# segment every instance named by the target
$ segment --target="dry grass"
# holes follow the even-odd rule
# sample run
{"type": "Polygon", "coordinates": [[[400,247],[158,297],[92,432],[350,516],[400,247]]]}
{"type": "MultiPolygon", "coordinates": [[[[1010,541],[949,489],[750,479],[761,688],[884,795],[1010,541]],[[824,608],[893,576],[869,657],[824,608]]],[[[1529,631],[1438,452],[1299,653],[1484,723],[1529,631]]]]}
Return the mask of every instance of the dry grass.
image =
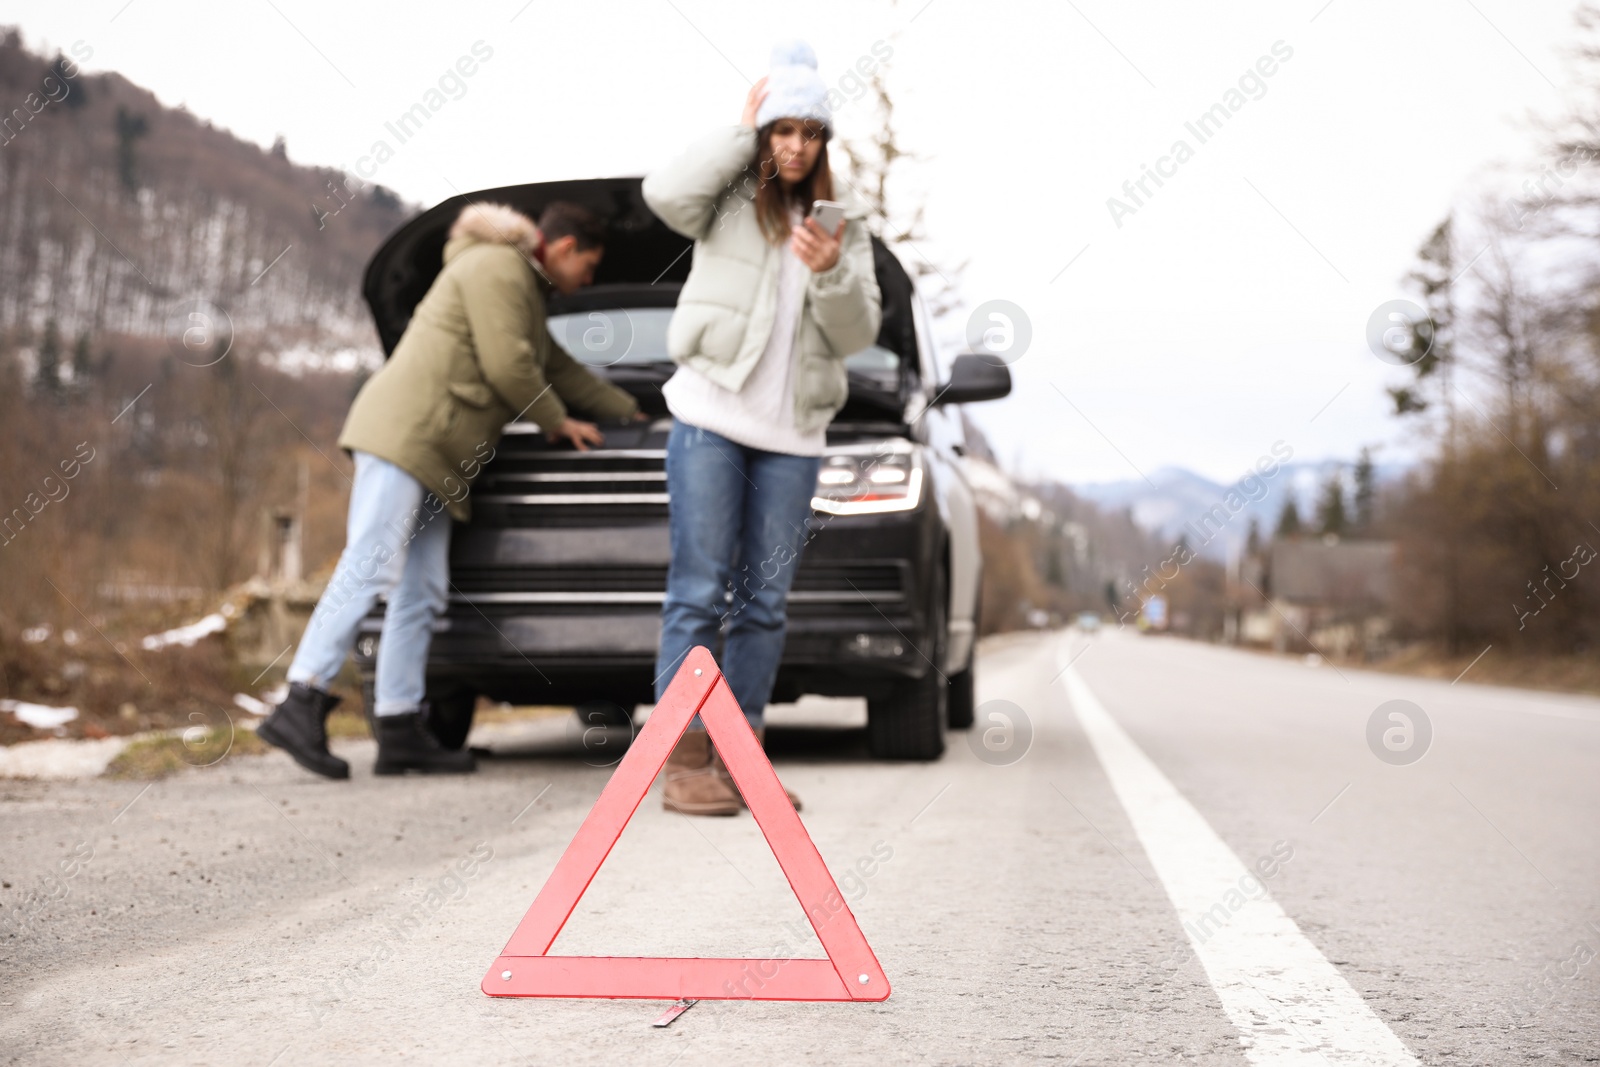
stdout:
{"type": "Polygon", "coordinates": [[[1600,657],[1506,652],[1492,646],[1478,658],[1479,652],[1450,657],[1435,645],[1417,644],[1405,648],[1384,660],[1366,665],[1380,671],[1471,683],[1499,685],[1562,692],[1600,695],[1600,657]]]}
{"type": "MultiPolygon", "coordinates": [[[[140,649],[137,635],[165,629],[165,623],[132,615],[105,623],[106,637],[82,624],[75,644],[66,644],[58,634],[38,644],[21,640],[19,626],[0,613],[0,696],[54,706],[78,707],[79,717],[65,725],[64,736],[75,738],[101,738],[208,725],[220,728],[227,718],[236,716],[233,694],[248,689],[249,675],[231,663],[224,640],[213,635],[189,647],[174,646],[154,653],[140,649]]],[[[0,745],[38,738],[41,734],[0,715],[0,745]]],[[[191,622],[198,614],[177,615],[191,622]]]]}
{"type": "Polygon", "coordinates": [[[189,768],[203,768],[243,755],[259,755],[269,751],[269,747],[251,732],[243,729],[217,729],[195,728],[176,734],[165,734],[134,740],[110,763],[105,772],[106,777],[143,780],[163,778],[189,768]]]}
{"type": "MultiPolygon", "coordinates": [[[[474,724],[511,722],[570,715],[573,709],[565,706],[519,706],[501,705],[482,700],[474,713],[474,724]]],[[[370,739],[372,735],[363,713],[347,704],[331,714],[326,722],[329,739],[370,739]]]]}
{"type": "Polygon", "coordinates": [[[569,706],[551,706],[539,705],[517,706],[493,704],[481,701],[474,715],[474,724],[514,722],[567,716],[573,714],[573,708],[569,706]]]}
{"type": "Polygon", "coordinates": [[[326,721],[326,729],[329,739],[370,739],[372,735],[362,712],[358,710],[341,709],[331,713],[326,721]]]}
{"type": "MultiPolygon", "coordinates": [[[[227,725],[216,729],[196,727],[183,731],[140,738],[130,743],[108,766],[104,775],[115,778],[145,780],[163,778],[190,768],[205,768],[236,757],[266,754],[273,750],[248,730],[227,725]]],[[[563,716],[572,714],[571,707],[490,705],[486,701],[475,714],[474,723],[502,723],[563,716]]],[[[346,739],[366,740],[371,737],[365,718],[359,710],[339,709],[328,717],[327,726],[329,740],[346,739]]]]}

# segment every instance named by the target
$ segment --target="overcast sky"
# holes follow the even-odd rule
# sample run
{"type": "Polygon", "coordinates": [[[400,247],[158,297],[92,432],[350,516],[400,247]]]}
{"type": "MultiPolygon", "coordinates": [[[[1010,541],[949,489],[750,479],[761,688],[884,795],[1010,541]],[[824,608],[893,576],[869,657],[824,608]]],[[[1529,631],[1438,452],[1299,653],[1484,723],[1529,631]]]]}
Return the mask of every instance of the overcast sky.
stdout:
{"type": "MultiPolygon", "coordinates": [[[[1494,162],[1538,173],[1529,115],[1555,113],[1570,75],[1571,3],[1530,0],[1306,0],[1207,4],[1013,3],[934,0],[755,5],[738,0],[334,4],[301,0],[10,1],[0,19],[20,26],[31,46],[92,46],[89,71],[113,70],[243,137],[266,145],[282,133],[293,161],[354,168],[391,121],[419,101],[462,56],[492,52],[451,100],[371,177],[424,205],[467,190],[527,181],[644,173],[710,126],[737,121],[748,81],[764,74],[773,40],[798,35],[814,43],[825,79],[836,86],[859,58],[892,50],[887,69],[902,146],[924,158],[904,170],[902,204],[925,200],[927,240],[915,252],[942,266],[969,260],[959,285],[969,307],[1003,299],[1023,308],[1033,327],[1030,348],[1013,366],[1014,396],[971,409],[1012,469],[1078,482],[1122,479],[1174,464],[1229,481],[1282,439],[1298,458],[1353,457],[1361,445],[1381,446],[1379,460],[1406,460],[1419,442],[1388,414],[1384,387],[1403,377],[1366,349],[1365,324],[1376,306],[1397,296],[1415,249],[1473,178],[1494,162]],[[1238,108],[1203,141],[1186,127],[1218,102],[1238,108]],[[1121,187],[1158,163],[1169,175],[1131,201],[1121,187]],[[1272,72],[1228,97],[1265,56],[1272,72]],[[1108,197],[1137,208],[1114,219],[1108,197]],[[1181,139],[1192,153],[1162,163],[1181,139]]],[[[865,98],[837,114],[841,136],[864,135],[873,120],[865,98]]]]}

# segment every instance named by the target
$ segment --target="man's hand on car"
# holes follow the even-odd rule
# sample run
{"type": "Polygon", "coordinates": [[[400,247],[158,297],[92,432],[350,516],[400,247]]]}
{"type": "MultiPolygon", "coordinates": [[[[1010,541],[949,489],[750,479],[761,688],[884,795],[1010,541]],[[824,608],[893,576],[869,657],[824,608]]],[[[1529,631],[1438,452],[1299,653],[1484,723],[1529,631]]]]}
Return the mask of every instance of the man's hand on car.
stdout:
{"type": "Polygon", "coordinates": [[[603,434],[594,423],[567,417],[560,426],[546,435],[551,442],[567,440],[579,451],[587,451],[589,446],[598,446],[604,443],[603,434]]]}

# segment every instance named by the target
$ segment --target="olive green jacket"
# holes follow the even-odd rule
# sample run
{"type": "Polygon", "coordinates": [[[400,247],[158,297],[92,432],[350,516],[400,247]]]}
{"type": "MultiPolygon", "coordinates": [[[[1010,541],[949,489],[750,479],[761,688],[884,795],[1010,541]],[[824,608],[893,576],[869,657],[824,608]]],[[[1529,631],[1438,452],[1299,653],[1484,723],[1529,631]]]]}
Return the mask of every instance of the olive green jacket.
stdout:
{"type": "Polygon", "coordinates": [[[470,519],[469,487],[493,454],[505,423],[524,416],[548,432],[562,425],[569,406],[598,419],[624,419],[637,412],[637,403],[628,393],[602,380],[553,341],[546,328],[544,298],[550,286],[527,253],[538,244],[537,231],[526,217],[496,205],[475,205],[465,209],[443,251],[444,267],[420,303],[388,362],[363,385],[351,407],[338,442],[347,451],[365,451],[398,465],[446,502],[453,519],[470,519]]]}

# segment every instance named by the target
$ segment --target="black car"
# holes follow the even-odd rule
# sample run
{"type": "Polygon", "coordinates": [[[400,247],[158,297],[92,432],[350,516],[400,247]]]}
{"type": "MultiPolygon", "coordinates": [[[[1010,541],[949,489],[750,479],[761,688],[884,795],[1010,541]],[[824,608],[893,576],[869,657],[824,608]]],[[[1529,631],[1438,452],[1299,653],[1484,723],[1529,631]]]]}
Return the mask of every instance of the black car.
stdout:
{"type": "MultiPolygon", "coordinates": [[[[606,707],[618,722],[638,703],[650,703],[669,557],[664,451],[671,420],[659,389],[675,369],[665,351],[666,326],[692,261],[692,243],[668,229],[645,205],[637,178],[516,185],[452,198],[410,221],[387,240],[370,262],[362,286],[386,353],[391,352],[440,267],[447,230],[467,202],[503,202],[534,218],[552,200],[579,202],[608,220],[605,256],[591,288],[548,301],[549,329],[557,343],[637,398],[650,421],[604,426],[605,447],[584,452],[549,441],[532,423],[511,423],[472,491],[473,518],[452,533],[450,607],[436,625],[428,662],[428,694],[435,733],[449,746],[463,745],[478,695],[515,703],[572,704],[589,716],[606,707]]],[[[975,505],[965,474],[960,404],[1005,396],[1011,387],[1007,368],[978,355],[957,356],[941,375],[926,313],[902,264],[874,238],[875,267],[884,309],[878,343],[848,358],[850,397],[829,428],[806,546],[790,593],[788,639],[772,700],[782,703],[806,693],[867,698],[870,751],[880,758],[933,759],[943,753],[945,729],[969,727],[973,712],[973,651],[981,574],[975,505]]],[[[382,606],[363,623],[355,654],[369,703],[382,606]]]]}

